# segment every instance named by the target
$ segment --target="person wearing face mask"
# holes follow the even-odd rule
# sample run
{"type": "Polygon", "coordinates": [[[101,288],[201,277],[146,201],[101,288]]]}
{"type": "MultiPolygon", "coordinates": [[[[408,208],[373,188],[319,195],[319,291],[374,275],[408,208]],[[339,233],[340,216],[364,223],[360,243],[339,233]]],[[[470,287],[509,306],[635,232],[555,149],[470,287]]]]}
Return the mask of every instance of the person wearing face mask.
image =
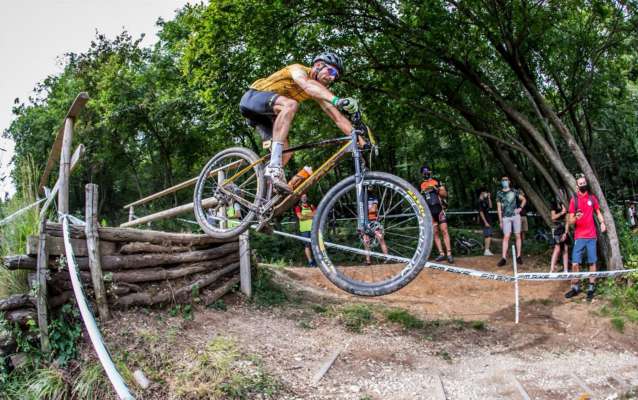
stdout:
{"type": "Polygon", "coordinates": [[[421,173],[424,179],[420,186],[421,191],[431,212],[433,225],[434,241],[440,255],[434,260],[438,262],[446,260],[450,263],[454,263],[454,259],[452,255],[450,239],[445,211],[444,210],[444,200],[448,195],[446,189],[437,178],[433,178],[431,168],[425,164],[421,169],[421,173]],[[441,234],[447,253],[444,251],[439,233],[441,234]]]}
{"type": "Polygon", "coordinates": [[[503,176],[501,180],[501,189],[497,194],[497,210],[500,225],[503,232],[502,251],[502,258],[498,261],[497,266],[501,267],[505,265],[509,248],[509,241],[512,231],[515,235],[516,249],[517,254],[512,256],[516,258],[518,264],[523,264],[521,248],[522,247],[521,232],[521,218],[520,214],[521,210],[526,204],[526,199],[518,191],[511,189],[509,177],[503,176]]]}
{"type": "Polygon", "coordinates": [[[480,191],[478,209],[479,207],[479,220],[483,227],[484,245],[484,256],[494,256],[490,249],[491,239],[493,234],[492,229],[492,218],[489,213],[492,208],[491,194],[485,188],[481,188],[480,191]]]}
{"type": "MultiPolygon", "coordinates": [[[[315,206],[309,203],[308,200],[307,194],[303,193],[301,196],[299,205],[296,206],[294,210],[299,222],[299,229],[301,236],[310,239],[311,236],[312,222],[315,212],[315,206]]],[[[305,255],[307,259],[309,267],[316,267],[316,263],[312,254],[310,242],[304,242],[304,247],[305,255]]]]}
{"type": "MultiPolygon", "coordinates": [[[[577,192],[575,196],[571,198],[565,228],[565,239],[569,231],[571,226],[574,225],[574,243],[572,253],[572,272],[579,272],[581,263],[586,262],[589,266],[590,272],[596,272],[597,252],[597,232],[594,217],[595,215],[599,222],[601,232],[605,232],[606,228],[597,197],[589,192],[589,188],[587,180],[583,174],[576,175],[577,192]],[[587,258],[582,257],[585,251],[587,254],[587,258]]],[[[579,281],[580,280],[576,279],[572,281],[572,288],[564,295],[567,299],[575,296],[581,292],[579,281]]],[[[595,293],[595,278],[590,276],[587,291],[587,300],[591,302],[595,293]]]]}

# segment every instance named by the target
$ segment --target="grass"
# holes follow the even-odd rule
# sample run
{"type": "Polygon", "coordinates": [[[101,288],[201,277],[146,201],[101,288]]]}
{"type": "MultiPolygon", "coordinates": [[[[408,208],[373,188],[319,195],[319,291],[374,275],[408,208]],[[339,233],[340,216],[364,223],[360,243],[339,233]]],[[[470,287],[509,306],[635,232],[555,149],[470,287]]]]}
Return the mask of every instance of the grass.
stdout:
{"type": "Polygon", "coordinates": [[[75,380],[72,392],[73,396],[78,399],[91,400],[100,400],[108,397],[112,394],[110,383],[105,375],[103,368],[99,362],[90,362],[82,366],[81,371],[75,380]]]}
{"type": "Polygon", "coordinates": [[[421,320],[414,316],[404,309],[400,309],[394,308],[395,309],[386,310],[385,315],[386,319],[391,322],[396,323],[402,326],[405,330],[417,329],[421,329],[425,327],[425,323],[421,320]]]}
{"type": "Polygon", "coordinates": [[[236,345],[232,340],[222,337],[216,337],[203,348],[197,351],[191,351],[186,364],[181,366],[181,370],[174,381],[170,383],[172,396],[182,399],[251,399],[256,398],[269,399],[274,399],[283,386],[265,371],[258,359],[254,358],[247,360],[239,351],[236,345]]]}
{"type": "MultiPolygon", "coordinates": [[[[0,256],[14,255],[24,253],[28,236],[38,234],[38,213],[37,208],[33,208],[0,228],[0,256]]],[[[0,218],[4,218],[24,207],[36,201],[36,168],[30,159],[18,167],[21,185],[15,195],[7,202],[0,205],[0,218]]],[[[0,298],[7,297],[12,294],[28,292],[27,277],[29,271],[12,271],[0,266],[0,298]]]]}
{"type": "Polygon", "coordinates": [[[358,333],[362,332],[364,327],[371,324],[374,320],[372,309],[368,305],[355,304],[353,305],[349,305],[341,308],[339,312],[341,321],[348,331],[358,333]]]}
{"type": "Polygon", "coordinates": [[[277,284],[273,281],[273,273],[268,268],[258,267],[253,279],[253,294],[252,303],[258,306],[263,307],[277,306],[287,302],[289,298],[285,291],[277,284]]]}

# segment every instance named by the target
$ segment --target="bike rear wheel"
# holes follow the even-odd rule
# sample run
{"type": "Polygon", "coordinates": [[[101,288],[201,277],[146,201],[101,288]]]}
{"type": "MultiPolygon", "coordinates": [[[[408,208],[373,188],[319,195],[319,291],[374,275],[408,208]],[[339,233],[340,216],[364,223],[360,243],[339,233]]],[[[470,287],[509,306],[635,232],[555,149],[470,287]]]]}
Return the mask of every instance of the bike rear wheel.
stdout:
{"type": "Polygon", "coordinates": [[[352,294],[367,296],[378,296],[391,293],[403,287],[416,277],[423,267],[430,253],[432,245],[432,221],[429,210],[422,196],[405,180],[390,174],[379,172],[367,172],[362,185],[377,199],[378,207],[377,214],[364,233],[357,230],[357,201],[355,180],[354,176],[345,179],[332,188],[324,197],[319,206],[313,221],[311,240],[313,253],[317,262],[325,276],[338,287],[352,294]]]}
{"type": "Polygon", "coordinates": [[[262,163],[258,163],[259,157],[252,151],[242,147],[234,147],[222,151],[214,156],[206,165],[200,174],[195,186],[193,203],[195,217],[202,230],[209,235],[221,239],[229,239],[237,236],[249,228],[264,195],[265,187],[262,163]]]}

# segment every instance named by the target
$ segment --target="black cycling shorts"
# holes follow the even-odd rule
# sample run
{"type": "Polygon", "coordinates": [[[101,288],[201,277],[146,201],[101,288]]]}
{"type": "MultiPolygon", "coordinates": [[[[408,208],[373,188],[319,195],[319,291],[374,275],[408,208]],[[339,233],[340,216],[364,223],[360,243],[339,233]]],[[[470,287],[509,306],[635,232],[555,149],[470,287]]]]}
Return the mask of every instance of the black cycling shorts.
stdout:
{"type": "Polygon", "coordinates": [[[433,221],[433,224],[443,224],[447,223],[446,215],[444,210],[443,209],[443,208],[440,204],[438,205],[429,206],[433,221]]]}
{"type": "Polygon", "coordinates": [[[273,133],[273,125],[276,115],[274,111],[274,103],[279,95],[275,92],[261,91],[249,89],[242,97],[239,104],[240,112],[247,120],[249,125],[256,128],[263,140],[271,140],[273,133]]]}

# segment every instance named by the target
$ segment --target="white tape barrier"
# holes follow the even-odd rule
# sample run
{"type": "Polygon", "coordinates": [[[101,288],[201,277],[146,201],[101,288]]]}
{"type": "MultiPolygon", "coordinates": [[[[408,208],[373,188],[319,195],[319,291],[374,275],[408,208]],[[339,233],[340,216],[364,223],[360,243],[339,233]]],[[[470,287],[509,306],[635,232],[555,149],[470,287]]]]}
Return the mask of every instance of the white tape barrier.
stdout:
{"type": "MultiPolygon", "coordinates": [[[[583,279],[591,277],[609,277],[638,272],[638,269],[623,269],[623,270],[588,272],[558,273],[517,273],[518,280],[531,280],[535,281],[550,280],[562,280],[583,279]]],[[[509,282],[514,282],[516,278],[512,275],[501,274],[476,270],[445,264],[433,262],[428,262],[423,266],[426,268],[489,280],[509,282]]],[[[367,255],[398,262],[407,262],[410,260],[403,257],[388,255],[382,253],[374,252],[336,244],[328,242],[325,242],[326,247],[330,247],[349,252],[362,255],[367,255]]],[[[272,233],[282,236],[298,240],[309,243],[311,240],[305,237],[275,230],[272,233]]]]}
{"type": "Polygon", "coordinates": [[[19,216],[24,213],[35,207],[46,200],[48,199],[46,198],[42,198],[31,204],[19,210],[7,217],[0,221],[0,226],[3,226],[7,224],[12,221],[19,216]]]}
{"type": "Polygon", "coordinates": [[[82,318],[94,348],[103,367],[115,390],[121,400],[134,400],[122,377],[117,370],[105,345],[102,337],[93,315],[89,309],[86,299],[84,295],[76,261],[72,246],[70,241],[69,216],[64,214],[62,217],[65,249],[73,289],[82,318]]]}

